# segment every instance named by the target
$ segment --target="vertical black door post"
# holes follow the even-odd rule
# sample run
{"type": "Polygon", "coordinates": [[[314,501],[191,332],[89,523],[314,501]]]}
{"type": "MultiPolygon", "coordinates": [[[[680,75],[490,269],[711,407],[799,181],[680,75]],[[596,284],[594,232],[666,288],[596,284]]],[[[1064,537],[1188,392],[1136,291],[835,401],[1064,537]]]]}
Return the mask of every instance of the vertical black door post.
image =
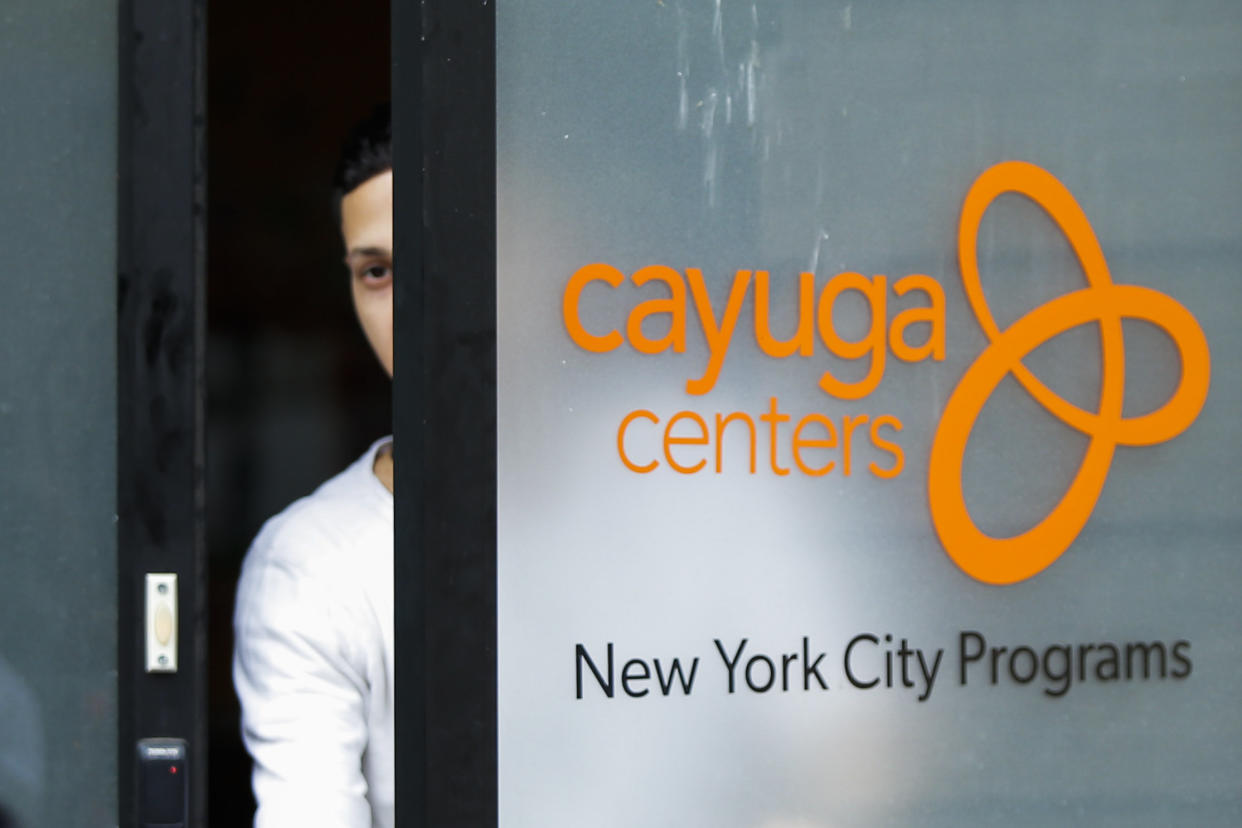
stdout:
{"type": "Polygon", "coordinates": [[[177,738],[188,742],[191,825],[206,825],[206,625],[204,503],[205,121],[204,0],[122,0],[120,41],[118,383],[118,664],[120,825],[130,826],[137,820],[137,741],[144,738],[177,738]],[[178,577],[178,670],[174,673],[147,673],[144,652],[144,573],[175,573],[178,577]]]}
{"type": "Polygon", "coordinates": [[[494,4],[478,0],[430,0],[421,4],[393,2],[393,86],[397,292],[394,409],[396,465],[396,625],[398,826],[494,826],[497,820],[496,625],[496,200],[495,37],[494,4]]]}

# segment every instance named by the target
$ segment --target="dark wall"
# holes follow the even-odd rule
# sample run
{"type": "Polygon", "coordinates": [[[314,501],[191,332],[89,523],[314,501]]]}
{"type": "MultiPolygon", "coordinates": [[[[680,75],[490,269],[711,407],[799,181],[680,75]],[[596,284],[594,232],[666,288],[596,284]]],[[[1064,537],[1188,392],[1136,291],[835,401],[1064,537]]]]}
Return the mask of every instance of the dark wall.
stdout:
{"type": "Polygon", "coordinates": [[[250,762],[239,737],[238,710],[230,675],[234,589],[242,557],[262,522],[346,466],[390,427],[390,384],[353,320],[340,237],[330,205],[331,179],[340,145],[349,128],[389,95],[389,4],[384,0],[262,4],[215,0],[208,4],[208,445],[208,531],[210,594],[210,824],[241,826],[251,817],[250,762]]]}

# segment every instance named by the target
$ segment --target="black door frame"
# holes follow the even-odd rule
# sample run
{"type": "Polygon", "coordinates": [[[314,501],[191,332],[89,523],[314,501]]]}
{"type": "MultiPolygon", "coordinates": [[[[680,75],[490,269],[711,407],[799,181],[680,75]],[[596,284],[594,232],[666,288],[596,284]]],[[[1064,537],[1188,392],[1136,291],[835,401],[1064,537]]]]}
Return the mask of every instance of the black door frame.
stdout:
{"type": "MultiPolygon", "coordinates": [[[[497,824],[496,628],[495,81],[494,5],[431,0],[421,5],[392,3],[395,193],[395,242],[403,261],[395,309],[396,350],[403,380],[393,385],[397,465],[396,518],[397,762],[399,826],[497,824]]],[[[204,408],[206,244],[206,0],[121,0],[118,206],[118,773],[120,825],[134,825],[137,818],[137,741],[149,737],[183,738],[189,745],[190,825],[207,824],[206,589],[204,408]],[[171,675],[144,672],[143,577],[146,572],[175,572],[179,578],[179,670],[171,675]]]]}
{"type": "Polygon", "coordinates": [[[393,1],[392,29],[395,192],[394,241],[401,274],[396,283],[395,338],[399,381],[394,384],[394,423],[396,462],[395,522],[396,748],[399,827],[497,825],[496,550],[496,218],[495,3],[428,0],[420,4],[393,1]]]}
{"type": "Polygon", "coordinates": [[[137,740],[168,736],[187,740],[190,825],[205,826],[207,770],[205,489],[204,484],[205,254],[205,0],[121,0],[119,41],[117,394],[118,672],[118,818],[122,827],[138,824],[137,740]],[[146,673],[144,649],[144,573],[169,572],[178,574],[178,668],[176,673],[146,673]]]}

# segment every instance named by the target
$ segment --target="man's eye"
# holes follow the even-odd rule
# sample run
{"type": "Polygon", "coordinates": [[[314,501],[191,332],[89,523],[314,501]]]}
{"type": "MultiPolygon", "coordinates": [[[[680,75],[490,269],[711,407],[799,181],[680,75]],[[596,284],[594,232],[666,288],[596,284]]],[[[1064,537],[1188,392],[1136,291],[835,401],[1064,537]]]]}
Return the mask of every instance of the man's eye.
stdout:
{"type": "Polygon", "coordinates": [[[392,272],[390,266],[379,264],[374,264],[364,268],[359,272],[358,277],[366,282],[373,283],[383,282],[388,280],[392,277],[392,272]]]}

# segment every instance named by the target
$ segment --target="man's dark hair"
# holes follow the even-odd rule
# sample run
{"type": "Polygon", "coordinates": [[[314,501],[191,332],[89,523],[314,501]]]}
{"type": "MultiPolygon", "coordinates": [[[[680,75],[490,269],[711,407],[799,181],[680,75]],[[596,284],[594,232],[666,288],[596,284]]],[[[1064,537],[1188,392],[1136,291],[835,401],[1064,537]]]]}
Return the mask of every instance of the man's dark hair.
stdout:
{"type": "Polygon", "coordinates": [[[335,173],[333,187],[333,205],[339,220],[341,202],[344,196],[371,178],[392,168],[391,110],[388,103],[376,107],[368,117],[355,126],[345,143],[335,173]]]}

